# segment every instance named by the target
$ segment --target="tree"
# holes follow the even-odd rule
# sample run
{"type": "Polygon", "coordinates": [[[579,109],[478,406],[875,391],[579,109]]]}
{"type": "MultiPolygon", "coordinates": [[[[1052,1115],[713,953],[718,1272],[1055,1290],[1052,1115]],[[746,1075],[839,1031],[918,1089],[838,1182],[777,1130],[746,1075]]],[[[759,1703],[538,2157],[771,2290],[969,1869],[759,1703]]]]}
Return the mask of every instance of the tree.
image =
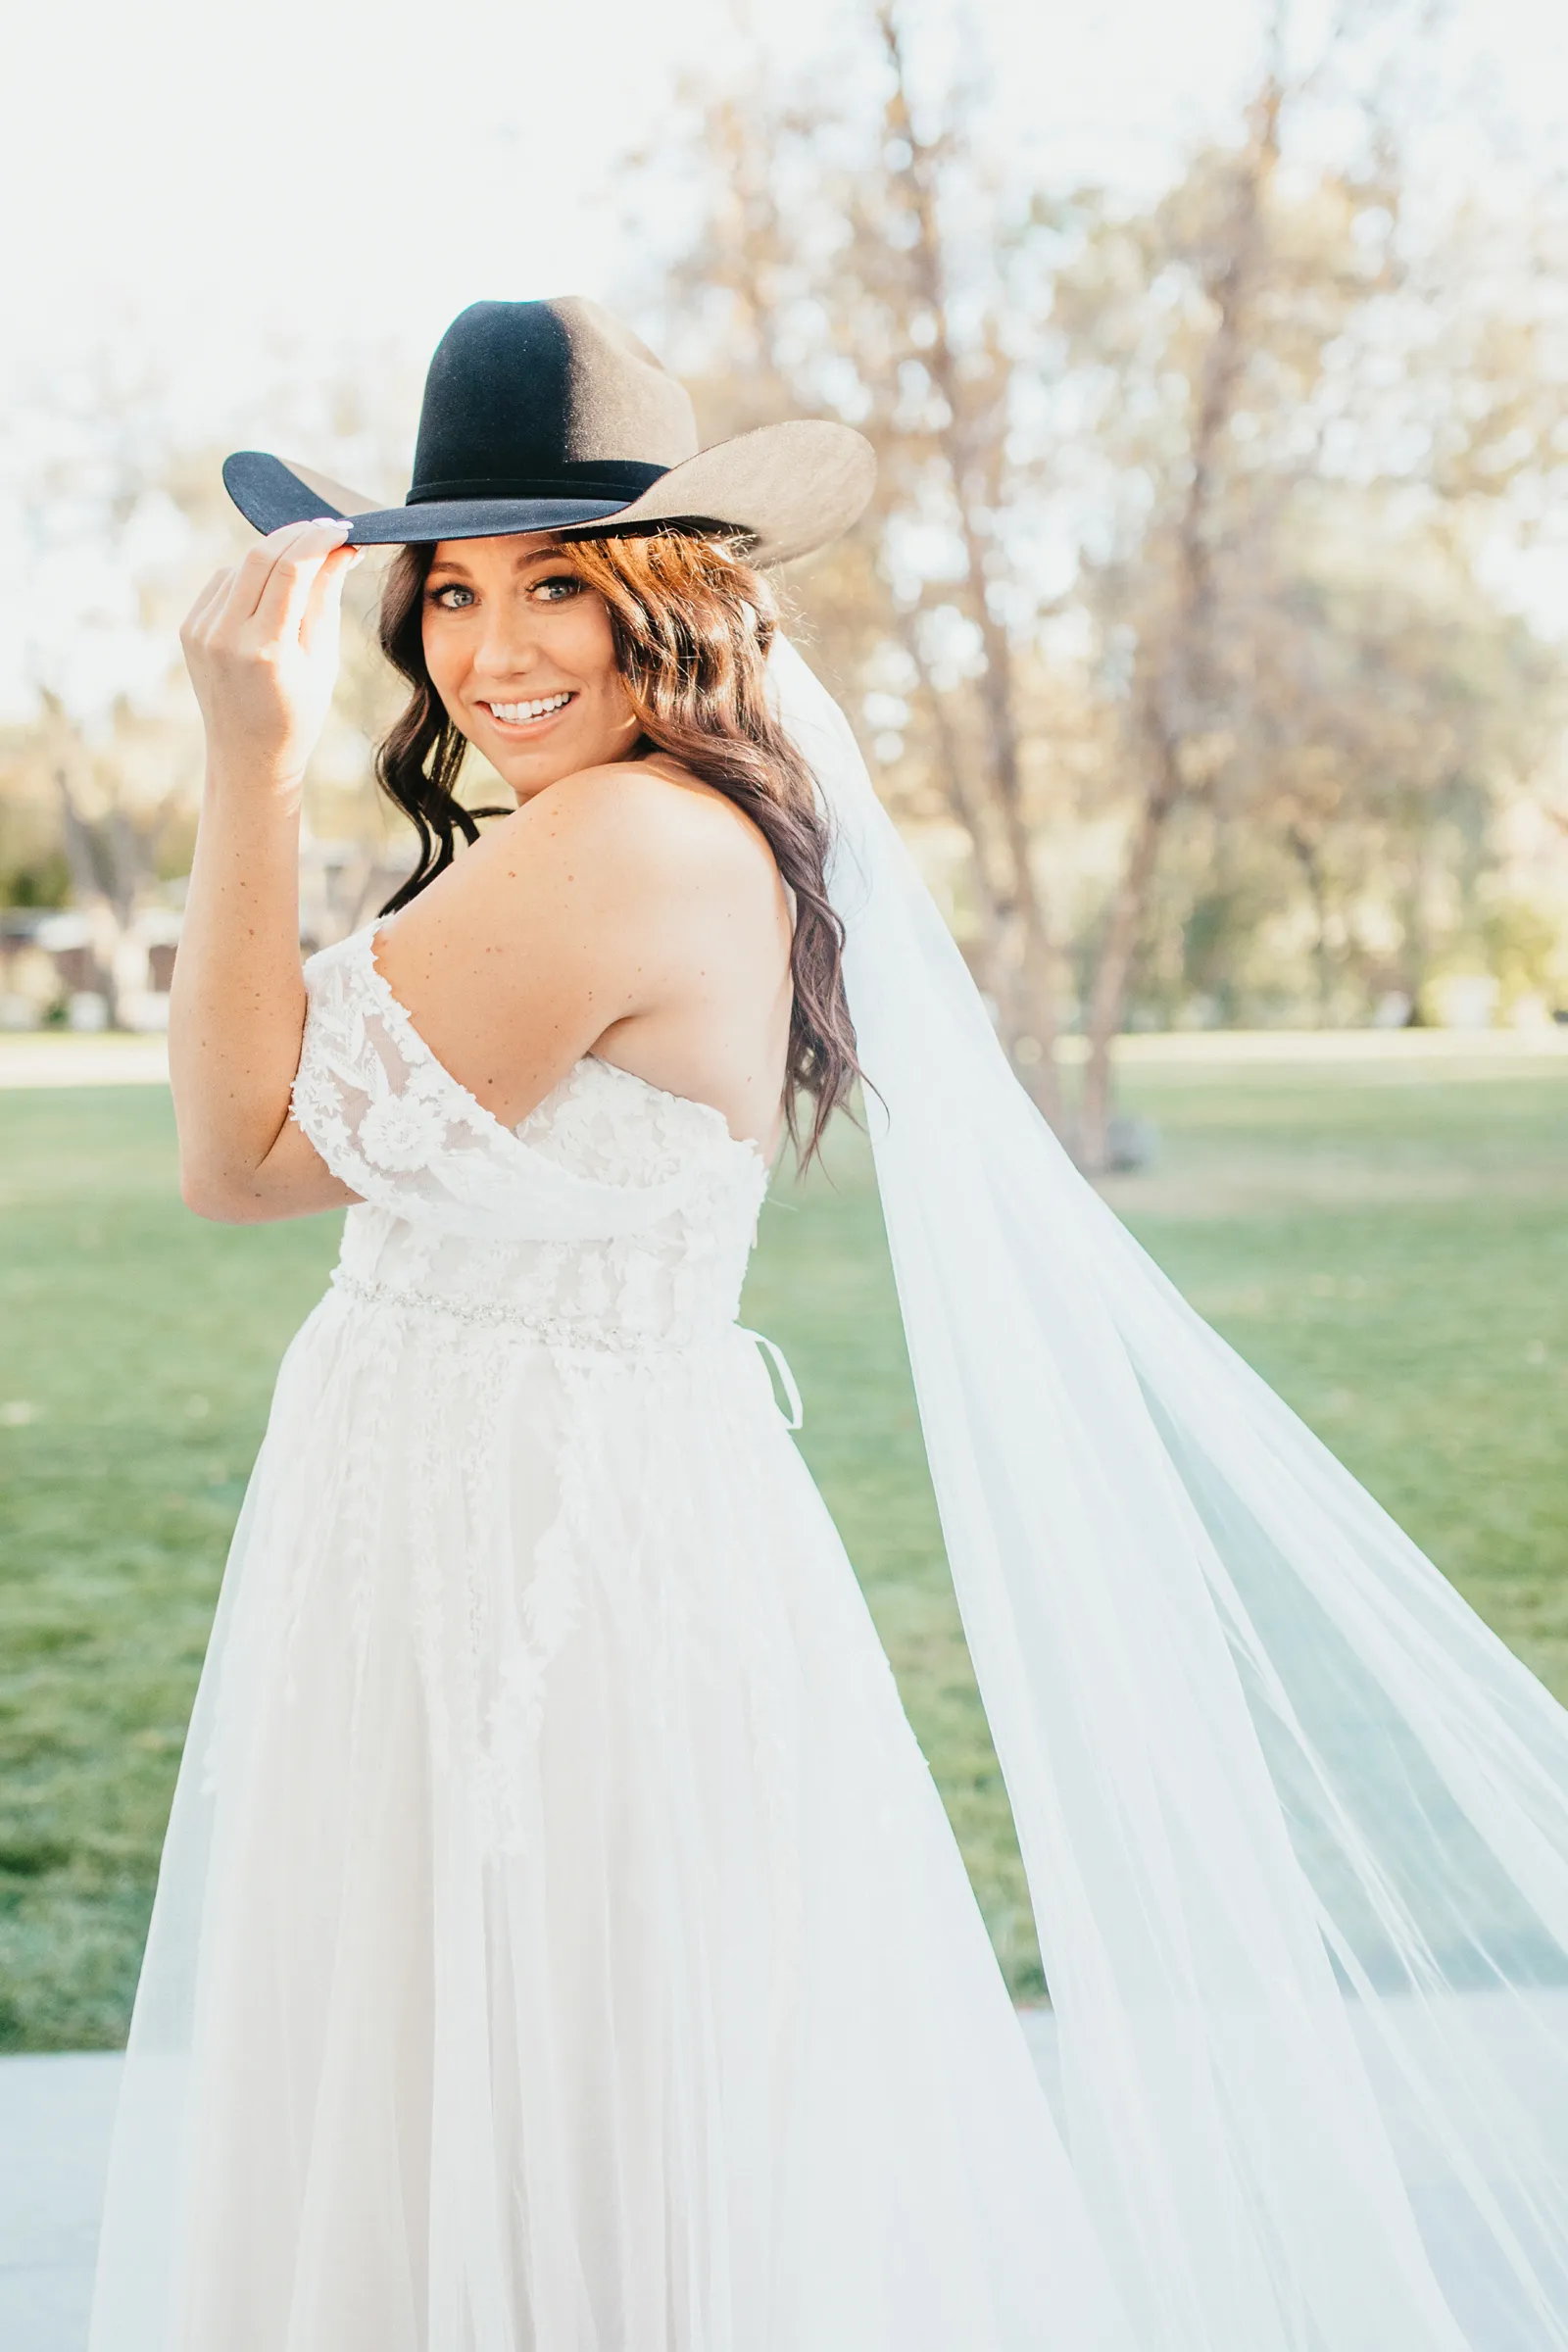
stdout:
{"type": "Polygon", "coordinates": [[[1344,90],[1336,52],[1288,87],[1279,24],[1240,145],[1197,156],[1178,186],[1146,216],[1123,220],[1093,191],[1071,205],[1078,246],[1054,279],[1066,379],[1101,389],[1091,430],[1097,456],[1142,495],[1106,501],[1113,521],[1106,555],[1086,554],[1080,580],[1101,646],[1116,648],[1125,680],[1119,749],[1127,810],[1123,857],[1094,940],[1086,1017],[1089,1051],[1078,1144],[1091,1168],[1107,1160],[1111,1041],[1125,1021],[1160,858],[1177,812],[1204,804],[1286,850],[1310,912],[1320,1015],[1334,1017],[1332,847],[1420,843],[1440,816],[1467,805],[1479,818],[1533,736],[1538,754],[1551,701],[1540,649],[1480,591],[1475,568],[1476,509],[1498,506],[1544,447],[1555,422],[1555,389],[1537,337],[1499,332],[1496,283],[1482,272],[1422,277],[1398,235],[1406,188],[1381,91],[1363,105],[1360,137],[1342,161],[1285,164],[1292,120],[1307,120],[1322,83],[1344,90]],[[1437,318],[1455,329],[1435,345],[1437,318]]]}
{"type": "Polygon", "coordinates": [[[1340,32],[1311,74],[1289,78],[1278,19],[1239,140],[1200,151],[1158,203],[1129,207],[1102,189],[1061,190],[991,167],[979,93],[921,73],[894,0],[866,0],[858,64],[835,95],[781,93],[765,74],[693,101],[691,150],[707,196],[698,232],[671,273],[669,312],[714,430],[738,429],[790,407],[835,411],[867,431],[880,455],[878,501],[860,534],[812,572],[824,647],[896,814],[965,844],[956,922],[1018,1072],[1093,1169],[1112,1157],[1111,1047],[1156,952],[1206,902],[1209,957],[1288,904],[1308,940],[1320,1017],[1390,977],[1395,931],[1416,995],[1432,857],[1463,862],[1550,732],[1556,694],[1540,650],[1483,588],[1476,563],[1485,514],[1502,513],[1519,484],[1546,496],[1562,387],[1542,305],[1470,223],[1450,224],[1436,260],[1408,233],[1394,74],[1366,71],[1365,28],[1400,31],[1392,6],[1340,32]],[[1083,1019],[1089,1052],[1081,1102],[1063,1106],[1053,1049],[1063,1011],[1083,1019]],[[1200,869],[1204,839],[1227,863],[1223,892],[1200,869]]]}
{"type": "Polygon", "coordinates": [[[1042,685],[1027,657],[1032,627],[1051,607],[1027,557],[1021,516],[1043,464],[1037,436],[1021,437],[1031,388],[1029,356],[1010,331],[1039,308],[1014,282],[1035,265],[1028,233],[981,245],[972,270],[956,267],[955,215],[989,207],[960,94],[943,123],[923,122],[898,9],[880,4],[869,15],[882,79],[871,149],[825,156],[816,109],[777,108],[763,77],[702,103],[693,142],[713,163],[712,201],[700,237],[672,274],[666,340],[681,341],[680,321],[698,318],[704,340],[685,343],[715,429],[738,429],[787,403],[839,408],[874,442],[881,463],[876,507],[859,538],[812,573],[813,600],[826,615],[833,661],[858,673],[857,704],[904,809],[956,824],[967,846],[972,957],[1017,1069],[1051,1115],[1060,1115],[1054,1049],[1063,967],[1036,847],[1054,779],[1028,716],[1042,685]]]}

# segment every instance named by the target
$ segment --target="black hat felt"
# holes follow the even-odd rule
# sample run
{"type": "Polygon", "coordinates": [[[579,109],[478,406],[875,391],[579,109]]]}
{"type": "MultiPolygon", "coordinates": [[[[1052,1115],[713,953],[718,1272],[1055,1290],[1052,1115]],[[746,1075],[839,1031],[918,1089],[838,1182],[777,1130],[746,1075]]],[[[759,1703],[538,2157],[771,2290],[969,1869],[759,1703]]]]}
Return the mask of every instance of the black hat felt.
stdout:
{"type": "Polygon", "coordinates": [[[766,426],[699,451],[694,411],[683,385],[631,331],[592,301],[570,297],[533,303],[478,302],[464,312],[442,337],[426,377],[411,488],[402,507],[382,508],[314,470],[260,452],[235,452],[223,465],[223,482],[242,513],[262,532],[322,514],[352,519],[350,545],[406,544],[549,530],[574,536],[679,521],[744,533],[756,564],[783,563],[818,547],[852,525],[870,498],[876,462],[864,437],[840,422],[798,420],[766,426]]]}

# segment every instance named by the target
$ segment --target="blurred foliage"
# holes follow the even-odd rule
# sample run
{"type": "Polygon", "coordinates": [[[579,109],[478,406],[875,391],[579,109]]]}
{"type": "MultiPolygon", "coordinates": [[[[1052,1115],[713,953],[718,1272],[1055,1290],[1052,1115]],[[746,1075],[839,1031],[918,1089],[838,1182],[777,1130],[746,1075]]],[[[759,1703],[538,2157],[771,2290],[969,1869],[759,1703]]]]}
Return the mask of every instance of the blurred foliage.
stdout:
{"type": "MultiPolygon", "coordinates": [[[[1529,182],[1472,101],[1430,85],[1427,0],[1375,0],[1326,19],[1317,50],[1286,59],[1264,44],[1230,134],[1196,145],[1152,197],[1068,182],[1045,148],[1000,153],[958,0],[854,0],[793,78],[740,41],[659,123],[626,187],[636,296],[653,337],[692,381],[707,439],[797,412],[848,417],[876,445],[881,480],[866,523],[783,582],[791,620],[849,706],[873,766],[975,968],[1020,1076],[1093,1166],[1106,1141],[1109,1038],[1124,1025],[1355,1023],[1404,1007],[1440,1019],[1446,982],[1475,971],[1494,978],[1500,1018],[1568,1006],[1568,779],[1562,661],[1513,610],[1530,555],[1561,546],[1568,474],[1568,354],[1559,302],[1566,226],[1560,187],[1529,182]],[[1439,186],[1430,166],[1449,129],[1509,168],[1439,186]],[[1082,1097],[1064,1102],[1054,1042],[1064,1024],[1087,1028],[1093,1044],[1082,1097]],[[649,220],[687,223],[662,272],[649,220]]],[[[189,858],[202,750],[175,631],[202,580],[250,543],[220,483],[220,449],[170,441],[106,367],[81,419],[24,493],[32,715],[0,731],[0,892],[21,904],[56,893],[64,859],[113,1013],[118,954],[149,903],[168,904],[189,858]]],[[[398,698],[373,643],[377,559],[349,583],[341,690],[310,779],[306,929],[324,937],[378,904],[407,837],[369,786],[371,749],[398,698]]],[[[334,475],[394,496],[416,400],[400,369],[365,368],[362,381],[302,385],[311,457],[334,475]]]]}
{"type": "Polygon", "coordinates": [[[59,850],[48,850],[31,861],[0,868],[0,905],[23,909],[59,909],[68,904],[71,891],[70,863],[59,850]]]}
{"type": "MultiPolygon", "coordinates": [[[[1306,68],[1266,55],[1234,140],[1200,149],[1155,202],[1052,183],[1049,158],[997,157],[955,17],[863,0],[844,18],[843,56],[789,88],[769,70],[688,92],[684,152],[700,219],[671,274],[660,328],[700,383],[709,430],[737,430],[791,410],[840,415],[870,435],[881,463],[877,504],[858,533],[810,566],[800,594],[820,661],[853,709],[883,792],[918,836],[1023,1078],[1095,1165],[1104,1146],[1108,1038],[1129,1021],[1354,1022],[1396,998],[1413,1006],[1457,950],[1492,956],[1512,898],[1545,910],[1557,945],[1538,958],[1535,993],[1568,1003],[1562,663],[1508,608],[1497,551],[1531,545],[1562,519],[1568,366],[1552,292],[1562,232],[1549,189],[1506,215],[1413,189],[1408,149],[1432,128],[1421,9],[1392,0],[1342,15],[1306,68]],[[1062,1105],[1050,1048],[1064,1021],[1092,1035],[1084,1101],[1062,1105]]],[[[666,130],[647,169],[669,171],[666,130]]]]}

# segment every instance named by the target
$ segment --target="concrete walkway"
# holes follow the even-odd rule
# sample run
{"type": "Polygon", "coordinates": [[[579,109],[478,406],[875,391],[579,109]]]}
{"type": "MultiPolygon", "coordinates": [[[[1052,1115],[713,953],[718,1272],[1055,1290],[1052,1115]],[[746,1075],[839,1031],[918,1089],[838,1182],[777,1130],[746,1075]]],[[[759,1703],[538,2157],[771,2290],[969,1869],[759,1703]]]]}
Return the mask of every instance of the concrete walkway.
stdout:
{"type": "Polygon", "coordinates": [[[84,2352],[93,2263],[115,2096],[122,2063],[117,2053],[59,2056],[24,2056],[0,2059],[0,2344],[6,2352],[84,2352]]]}
{"type": "MultiPolygon", "coordinates": [[[[0,2347],[5,2352],[85,2352],[93,2266],[114,2105],[122,2062],[116,2053],[0,2058],[0,2347]]],[[[1048,2090],[1055,2091],[1054,2028],[1049,2010],[1022,2012],[1026,2035],[1048,2090]]]]}
{"type": "Polygon", "coordinates": [[[54,1030],[20,1035],[0,1035],[0,1089],[67,1088],[128,1084],[168,1084],[168,1042],[162,1037],[112,1035],[79,1037],[54,1030]]]}

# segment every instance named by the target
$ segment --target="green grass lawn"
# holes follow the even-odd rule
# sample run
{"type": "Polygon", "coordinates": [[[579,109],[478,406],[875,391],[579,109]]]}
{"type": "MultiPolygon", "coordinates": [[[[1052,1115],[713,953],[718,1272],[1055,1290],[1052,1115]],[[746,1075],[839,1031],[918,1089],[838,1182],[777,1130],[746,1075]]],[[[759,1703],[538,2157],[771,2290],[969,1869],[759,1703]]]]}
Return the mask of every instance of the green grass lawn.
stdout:
{"type": "MultiPolygon", "coordinates": [[[[0,1093],[0,2047],[58,2048],[114,2044],[122,2034],[177,1753],[222,1558],[283,1345],[320,1289],[335,1244],[335,1219],[244,1231],[203,1226],[177,1204],[168,1097],[156,1087],[0,1093]]],[[[1134,1068],[1127,1102],[1158,1123],[1163,1146],[1155,1167],[1113,1188],[1116,1205],[1197,1303],[1312,1422],[1547,1683],[1568,1699],[1568,1492],[1556,1455],[1568,1376],[1568,1066],[1484,1058],[1430,1064],[1134,1068]]],[[[847,1130],[831,1155],[831,1181],[775,1188],[746,1303],[746,1318],[782,1342],[807,1395],[803,1446],[843,1529],[956,1827],[1002,1958],[1020,1994],[1041,1988],[1021,1872],[944,1567],[865,1152],[847,1130]]]]}

